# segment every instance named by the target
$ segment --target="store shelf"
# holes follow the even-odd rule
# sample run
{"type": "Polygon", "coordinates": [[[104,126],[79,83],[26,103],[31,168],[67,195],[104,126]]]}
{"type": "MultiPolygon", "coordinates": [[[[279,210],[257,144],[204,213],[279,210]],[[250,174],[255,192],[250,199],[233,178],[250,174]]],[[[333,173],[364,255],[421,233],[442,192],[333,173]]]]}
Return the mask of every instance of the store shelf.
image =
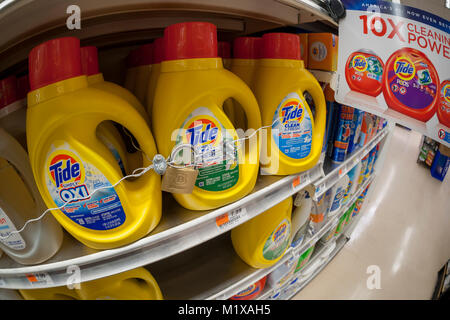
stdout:
{"type": "Polygon", "coordinates": [[[330,16],[327,11],[313,1],[307,0],[298,0],[293,2],[270,0],[217,0],[213,1],[201,0],[99,0],[95,1],[83,0],[74,1],[66,0],[5,0],[0,3],[0,72],[19,64],[23,64],[22,69],[26,68],[26,59],[29,52],[36,45],[52,38],[67,36],[75,36],[81,39],[84,45],[111,46],[125,44],[138,44],[162,36],[163,28],[174,23],[190,21],[207,21],[215,24],[226,39],[231,33],[235,36],[263,31],[285,26],[296,26],[313,21],[322,21],[327,26],[336,29],[337,24],[330,16]],[[78,5],[81,11],[81,29],[69,30],[65,23],[73,11],[66,11],[70,5],[78,5]],[[19,24],[18,21],[27,21],[19,24]]]}
{"type": "MultiPolygon", "coordinates": [[[[370,178],[365,181],[362,185],[352,196],[347,202],[339,211],[339,212],[334,218],[329,220],[321,229],[320,231],[297,248],[290,249],[293,252],[289,253],[293,256],[293,260],[296,264],[300,255],[302,254],[313,245],[317,245],[321,243],[318,242],[331,228],[337,224],[339,220],[345,213],[353,204],[369,184],[372,183],[375,178],[375,173],[370,178]]],[[[279,288],[266,288],[263,293],[258,299],[267,299],[272,296],[276,296],[276,295],[281,293],[292,281],[294,279],[300,275],[302,271],[299,271],[300,273],[292,275],[290,279],[286,281],[286,283],[283,287],[279,288]]],[[[313,255],[307,265],[308,265],[314,260],[313,258],[321,249],[315,248],[313,255]]],[[[276,264],[275,269],[282,265],[282,264],[290,259],[288,256],[285,260],[276,264]]],[[[346,229],[353,223],[351,223],[345,227],[340,236],[344,235],[346,229]]],[[[305,266],[303,269],[307,268],[305,266]]]]}
{"type": "Polygon", "coordinates": [[[329,71],[325,71],[312,69],[308,69],[309,73],[310,71],[318,81],[330,84],[330,88],[335,91],[336,91],[337,83],[337,77],[336,72],[329,71]]]}
{"type": "Polygon", "coordinates": [[[383,128],[385,129],[379,131],[364,147],[360,147],[350,154],[347,155],[345,160],[339,165],[333,164],[329,158],[326,158],[323,168],[325,175],[320,179],[314,182],[313,183],[315,190],[312,198],[316,199],[322,195],[325,191],[329,189],[346,174],[368,154],[372,149],[386,137],[389,131],[388,127],[383,128]]]}
{"type": "MultiPolygon", "coordinates": [[[[269,268],[261,269],[252,268],[244,263],[235,253],[231,245],[231,240],[227,243],[222,243],[222,247],[219,246],[213,249],[203,249],[199,248],[200,251],[205,253],[209,250],[214,251],[214,257],[209,257],[199,254],[201,261],[196,262],[192,262],[192,255],[188,253],[186,257],[177,256],[172,259],[160,262],[157,270],[163,273],[162,279],[163,283],[169,282],[176,286],[180,285],[184,288],[189,288],[194,291],[186,296],[180,297],[176,297],[176,299],[194,299],[225,300],[236,294],[270,273],[291,258],[298,261],[298,257],[312,245],[318,242],[321,237],[327,233],[330,229],[350,207],[358,197],[373,180],[376,175],[372,175],[355,193],[341,209],[337,215],[325,223],[323,227],[312,237],[299,246],[294,248],[289,248],[278,262],[269,268]],[[189,270],[189,276],[185,275],[180,277],[174,274],[167,274],[166,270],[172,268],[173,265],[177,265],[184,270],[189,270]],[[199,289],[198,286],[205,286],[199,289]]],[[[169,284],[168,287],[169,292],[175,291],[169,284]]],[[[153,264],[150,270],[155,271],[153,264]]],[[[171,292],[170,296],[177,294],[171,292]]],[[[174,270],[181,270],[175,267],[174,270]]]]}
{"type": "MultiPolygon", "coordinates": [[[[148,236],[129,245],[115,249],[99,251],[88,248],[66,233],[61,250],[51,259],[43,264],[32,266],[23,266],[16,263],[6,256],[0,259],[0,288],[22,289],[31,288],[43,288],[64,285],[73,274],[66,270],[71,270],[71,266],[76,265],[81,271],[81,282],[88,281],[108,276],[153,263],[180,253],[218,236],[254,217],[309,185],[319,186],[319,192],[323,192],[334,184],[338,178],[347,172],[385,136],[388,130],[383,130],[374,137],[371,142],[353,154],[342,164],[337,168],[330,171],[324,178],[321,164],[308,171],[295,175],[285,177],[269,176],[260,176],[253,192],[242,199],[218,209],[204,212],[187,210],[178,205],[169,194],[165,194],[163,206],[164,215],[158,227],[148,236]],[[220,224],[224,220],[230,220],[230,223],[220,224]]],[[[227,292],[212,288],[210,294],[205,296],[211,299],[226,299],[247,285],[271,271],[266,269],[255,274],[251,273],[227,287],[227,292]]],[[[302,254],[296,249],[292,254],[302,254]]]]}
{"type": "Polygon", "coordinates": [[[60,251],[51,259],[43,264],[32,266],[23,266],[16,263],[7,257],[0,258],[0,287],[7,288],[40,288],[64,285],[72,274],[67,272],[69,267],[75,265],[81,269],[81,282],[97,279],[156,262],[189,249],[228,231],[234,227],[254,217],[292,195],[319,178],[322,171],[320,163],[310,170],[299,174],[284,177],[270,176],[260,176],[253,192],[242,199],[221,208],[204,212],[187,210],[178,205],[169,194],[164,194],[163,210],[164,214],[160,223],[150,235],[129,245],[115,249],[99,251],[88,248],[70,236],[66,234],[60,251]],[[42,281],[30,281],[29,273],[35,276],[42,281]],[[231,222],[223,223],[224,219],[231,222]]]}
{"type": "MultiPolygon", "coordinates": [[[[278,299],[289,300],[294,296],[310,283],[329,263],[336,256],[349,240],[343,233],[336,241],[336,247],[333,251],[329,256],[326,261],[317,268],[309,278],[300,283],[291,285],[291,288],[288,288],[285,293],[280,295],[278,299]]],[[[318,255],[314,256],[305,268],[311,263],[314,263],[318,255]]]]}

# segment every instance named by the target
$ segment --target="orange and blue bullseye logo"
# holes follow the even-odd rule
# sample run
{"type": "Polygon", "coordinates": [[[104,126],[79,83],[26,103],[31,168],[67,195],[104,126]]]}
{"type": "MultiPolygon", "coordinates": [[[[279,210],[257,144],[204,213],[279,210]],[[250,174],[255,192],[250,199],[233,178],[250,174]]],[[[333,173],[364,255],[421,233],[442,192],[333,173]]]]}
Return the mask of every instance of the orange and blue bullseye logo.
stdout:
{"type": "Polygon", "coordinates": [[[273,234],[272,241],[275,243],[283,239],[283,235],[286,233],[287,229],[287,223],[282,223],[273,234]]]}
{"type": "Polygon", "coordinates": [[[357,71],[359,72],[363,72],[366,71],[367,67],[367,61],[365,56],[361,55],[356,55],[353,59],[353,63],[352,67],[357,71]]]}
{"type": "Polygon", "coordinates": [[[443,95],[442,95],[445,100],[449,103],[450,103],[450,84],[447,84],[443,86],[442,91],[443,95]]]}
{"type": "Polygon", "coordinates": [[[80,160],[75,155],[71,155],[64,153],[58,153],[51,157],[48,165],[49,173],[53,183],[59,191],[60,198],[65,202],[71,202],[85,200],[89,198],[89,193],[85,184],[83,184],[85,176],[84,168],[80,160]]]}
{"type": "Polygon", "coordinates": [[[217,125],[212,121],[208,119],[197,119],[191,123],[186,130],[186,136],[187,142],[194,146],[205,146],[211,144],[215,144],[218,138],[219,133],[219,129],[217,125]]]}
{"type": "Polygon", "coordinates": [[[283,125],[289,123],[287,122],[291,122],[300,123],[301,122],[304,116],[303,108],[302,107],[299,100],[295,99],[291,99],[287,101],[286,101],[282,107],[281,106],[281,111],[282,123],[283,125]]]}
{"type": "Polygon", "coordinates": [[[397,58],[394,64],[394,71],[397,76],[402,80],[408,81],[412,79],[415,75],[416,71],[414,65],[410,59],[404,56],[400,56],[402,57],[397,58]]]}

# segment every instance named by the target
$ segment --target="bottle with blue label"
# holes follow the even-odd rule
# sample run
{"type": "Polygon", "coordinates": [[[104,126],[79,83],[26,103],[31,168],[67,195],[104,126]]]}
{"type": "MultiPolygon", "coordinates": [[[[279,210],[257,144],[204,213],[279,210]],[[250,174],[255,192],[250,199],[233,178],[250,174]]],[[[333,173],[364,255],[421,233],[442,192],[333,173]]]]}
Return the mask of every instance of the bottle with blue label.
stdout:
{"type": "Polygon", "coordinates": [[[359,161],[347,174],[349,181],[348,186],[344,195],[344,197],[342,200],[342,205],[344,205],[354,193],[355,192],[358,185],[357,181],[361,172],[362,165],[359,161]]]}
{"type": "Polygon", "coordinates": [[[441,144],[434,158],[430,171],[432,176],[437,179],[441,181],[443,181],[445,177],[449,167],[450,163],[450,148],[447,147],[442,144],[441,144]]]}
{"type": "Polygon", "coordinates": [[[344,175],[331,189],[331,193],[330,200],[331,198],[330,206],[328,212],[328,218],[330,218],[336,215],[341,207],[345,194],[349,185],[350,180],[348,175],[344,175]]]}
{"type": "Polygon", "coordinates": [[[363,157],[361,161],[361,169],[360,174],[357,181],[358,184],[357,189],[365,180],[365,175],[368,164],[369,158],[369,154],[365,154],[367,155],[363,157]]]}
{"type": "MultiPolygon", "coordinates": [[[[156,144],[145,120],[130,103],[115,94],[89,86],[87,78],[82,72],[80,54],[80,41],[72,36],[48,41],[32,49],[29,55],[29,67],[30,91],[28,95],[27,134],[31,167],[39,190],[48,207],[57,209],[51,212],[64,228],[76,238],[87,246],[97,249],[105,249],[119,247],[140,239],[156,227],[161,217],[161,199],[160,176],[152,170],[133,180],[121,180],[123,175],[120,167],[110,150],[97,138],[96,129],[103,121],[113,121],[128,129],[138,142],[144,153],[151,159],[156,153],[156,144]]],[[[141,154],[143,166],[149,166],[149,160],[141,154]]]]}
{"type": "Polygon", "coordinates": [[[341,105],[339,110],[338,117],[338,121],[337,125],[335,129],[335,133],[333,147],[333,151],[331,157],[333,164],[339,164],[343,162],[347,153],[347,150],[351,133],[351,125],[353,120],[354,108],[342,105],[341,105]]]}
{"type": "Polygon", "coordinates": [[[271,126],[267,133],[266,141],[262,141],[261,164],[263,174],[282,175],[287,175],[307,170],[313,167],[320,158],[325,131],[326,113],[326,105],[323,91],[314,76],[304,68],[304,64],[300,56],[300,44],[298,35],[283,33],[268,33],[263,36],[263,53],[258,65],[255,78],[254,90],[261,112],[263,126],[271,126]],[[304,96],[305,90],[311,95],[315,106],[315,116],[307,103],[304,96]]]}
{"type": "Polygon", "coordinates": [[[29,224],[19,234],[18,232],[28,220],[37,218],[47,209],[36,186],[27,154],[19,142],[0,127],[0,249],[13,260],[21,264],[29,265],[41,263],[52,257],[60,248],[63,238],[63,232],[57,221],[50,215],[46,215],[40,220],[29,224]]]}
{"type": "Polygon", "coordinates": [[[369,154],[369,155],[366,168],[364,174],[363,183],[370,177],[373,171],[374,162],[377,150],[375,146],[374,148],[372,148],[369,154]]]}
{"type": "Polygon", "coordinates": [[[348,145],[347,152],[349,154],[353,152],[358,144],[358,142],[361,130],[362,121],[364,113],[364,111],[355,108],[354,111],[353,119],[351,125],[351,132],[348,145]]]}

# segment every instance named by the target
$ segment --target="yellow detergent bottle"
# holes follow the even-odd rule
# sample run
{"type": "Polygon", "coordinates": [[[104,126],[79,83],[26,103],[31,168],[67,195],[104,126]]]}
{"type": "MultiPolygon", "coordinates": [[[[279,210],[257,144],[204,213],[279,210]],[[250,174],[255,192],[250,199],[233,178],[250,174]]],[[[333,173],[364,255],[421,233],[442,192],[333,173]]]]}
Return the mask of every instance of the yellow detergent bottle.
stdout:
{"type": "MultiPolygon", "coordinates": [[[[231,47],[229,42],[218,41],[218,55],[222,60],[223,68],[229,70],[231,69],[231,47]]],[[[239,121],[236,116],[234,104],[232,99],[228,99],[224,101],[223,110],[234,126],[236,128],[242,128],[237,125],[239,121]]],[[[245,115],[244,111],[241,111],[241,117],[245,115]]]]}
{"type": "Polygon", "coordinates": [[[223,67],[228,70],[232,69],[231,68],[231,46],[229,42],[223,41],[219,41],[218,44],[218,56],[222,58],[223,67]]]}
{"type": "Polygon", "coordinates": [[[254,143],[247,144],[246,153],[240,148],[223,149],[223,145],[238,138],[234,127],[222,109],[223,102],[229,98],[233,98],[241,104],[245,111],[251,128],[258,129],[261,125],[259,111],[256,100],[248,86],[231,72],[223,69],[221,59],[217,57],[216,27],[212,24],[200,22],[190,22],[171,25],[165,29],[165,60],[161,64],[161,72],[156,89],[152,120],[153,128],[159,152],[166,157],[170,155],[176,144],[190,143],[203,157],[193,192],[189,194],[174,194],[175,199],[184,207],[193,210],[206,210],[216,208],[240,199],[252,190],[257,178],[259,162],[258,142],[255,134],[254,143]],[[238,160],[237,162],[232,159],[233,154],[238,160]],[[229,161],[224,161],[224,153],[229,161]]]}
{"type": "Polygon", "coordinates": [[[41,219],[27,225],[21,232],[17,233],[25,224],[28,220],[37,218],[47,209],[36,186],[27,154],[23,148],[14,138],[1,128],[0,129],[0,248],[12,259],[19,263],[28,265],[41,263],[52,257],[60,248],[63,238],[63,232],[56,220],[50,215],[45,216],[41,219]]]}
{"type": "Polygon", "coordinates": [[[148,113],[150,120],[153,112],[153,104],[156,87],[160,73],[161,67],[161,63],[164,58],[164,38],[156,38],[153,43],[153,62],[148,83],[148,87],[146,99],[146,105],[148,113]]]}
{"type": "MultiPolygon", "coordinates": [[[[231,71],[238,76],[252,89],[254,88],[255,76],[258,60],[260,56],[262,48],[262,39],[257,37],[239,37],[234,40],[233,45],[233,57],[231,65],[231,71]]],[[[234,107],[234,112],[236,116],[236,127],[246,129],[246,118],[242,108],[236,103],[234,107]]]]}
{"type": "Polygon", "coordinates": [[[290,244],[291,232],[291,217],[293,206],[293,201],[291,196],[284,200],[273,207],[239,226],[231,230],[231,237],[233,246],[239,257],[249,265],[255,268],[266,268],[276,263],[283,255],[290,244]]]}
{"type": "Polygon", "coordinates": [[[81,283],[79,289],[74,288],[70,289],[66,286],[42,289],[20,290],[20,292],[26,300],[162,300],[163,298],[161,291],[156,281],[149,271],[142,267],[100,279],[81,283]]]}
{"type": "Polygon", "coordinates": [[[149,43],[141,46],[138,48],[137,53],[138,57],[137,58],[138,63],[137,64],[136,77],[134,89],[134,92],[138,100],[145,106],[148,89],[149,80],[152,67],[153,53],[153,44],[149,43]]]}
{"type": "Polygon", "coordinates": [[[138,68],[138,49],[140,48],[136,48],[129,52],[128,56],[126,58],[125,62],[126,66],[126,70],[124,82],[123,86],[135,95],[136,76],[138,68]]]}
{"type": "Polygon", "coordinates": [[[10,76],[0,81],[0,126],[10,134],[26,149],[27,142],[26,141],[26,103],[21,96],[20,89],[18,79],[14,76],[10,76]]]}
{"type": "MultiPolygon", "coordinates": [[[[142,167],[142,155],[133,146],[131,142],[131,138],[127,136],[122,137],[119,129],[123,131],[124,129],[110,121],[105,121],[98,126],[97,130],[97,134],[101,141],[108,147],[115,157],[125,175],[130,174],[137,168],[142,167]],[[129,143],[129,147],[125,146],[124,137],[129,143]]],[[[142,117],[149,123],[149,120],[145,109],[136,97],[128,90],[112,82],[104,81],[103,74],[99,72],[98,59],[98,52],[96,47],[93,46],[81,47],[81,62],[83,74],[87,76],[88,85],[94,88],[106,91],[116,95],[126,101],[137,110],[142,117]]]]}
{"type": "Polygon", "coordinates": [[[299,37],[293,34],[281,33],[271,33],[263,35],[263,55],[258,64],[254,91],[260,107],[263,125],[272,127],[268,131],[266,141],[262,141],[261,160],[262,173],[277,175],[285,175],[292,174],[310,169],[316,164],[320,156],[325,131],[326,107],[324,95],[320,85],[311,73],[304,69],[303,62],[300,58],[300,50],[299,37]],[[305,91],[309,92],[315,102],[315,118],[303,95],[305,91]]]}
{"type": "MultiPolygon", "coordinates": [[[[160,177],[152,170],[132,181],[124,180],[112,188],[122,177],[122,172],[114,157],[108,149],[96,136],[96,128],[104,121],[114,121],[128,129],[136,138],[144,152],[151,158],[157,153],[152,135],[144,119],[128,102],[113,94],[88,86],[87,78],[81,70],[79,39],[68,37],[48,41],[34,48],[29,54],[30,87],[31,91],[28,95],[27,132],[30,160],[36,182],[47,206],[62,208],[52,212],[61,225],[76,238],[87,246],[97,249],[113,248],[127,244],[139,239],[155,228],[161,218],[161,200],[160,177]]],[[[143,157],[143,164],[148,167],[149,161],[143,157]]]]}

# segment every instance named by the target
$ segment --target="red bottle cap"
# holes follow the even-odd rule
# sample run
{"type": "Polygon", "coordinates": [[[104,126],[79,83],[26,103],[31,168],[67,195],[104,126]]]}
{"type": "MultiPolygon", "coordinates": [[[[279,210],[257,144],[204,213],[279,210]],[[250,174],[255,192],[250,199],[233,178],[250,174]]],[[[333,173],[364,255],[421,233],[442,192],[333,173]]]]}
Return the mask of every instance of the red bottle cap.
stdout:
{"type": "Polygon", "coordinates": [[[10,76],[6,78],[1,80],[0,81],[0,109],[7,106],[12,103],[18,100],[17,91],[17,80],[15,76],[10,76]]]}
{"type": "Polygon", "coordinates": [[[263,42],[262,38],[256,37],[239,37],[234,40],[233,47],[233,57],[237,59],[259,59],[262,55],[262,42],[263,42]]]}
{"type": "Polygon", "coordinates": [[[154,40],[153,45],[153,63],[156,64],[161,63],[164,59],[164,38],[158,38],[154,40]]]}
{"type": "Polygon", "coordinates": [[[87,46],[81,48],[81,62],[82,70],[83,74],[87,76],[94,75],[99,73],[98,58],[98,51],[96,47],[94,46],[87,46]]]}
{"type": "Polygon", "coordinates": [[[149,65],[153,63],[153,43],[149,43],[141,46],[137,49],[137,66],[149,65]]]}
{"type": "Polygon", "coordinates": [[[164,30],[165,60],[191,59],[194,58],[217,58],[217,33],[216,26],[210,23],[204,22],[188,22],[184,23],[180,23],[169,26],[164,30]]]}
{"type": "Polygon", "coordinates": [[[35,90],[53,83],[82,75],[80,55],[80,43],[79,39],[72,37],[65,37],[47,41],[32,49],[29,55],[29,75],[30,89],[35,90]]]}
{"type": "Polygon", "coordinates": [[[286,33],[269,33],[263,35],[263,58],[270,59],[290,59],[299,60],[301,59],[300,50],[300,41],[298,35],[286,33]]]}
{"type": "Polygon", "coordinates": [[[27,94],[30,90],[29,83],[28,75],[25,75],[17,79],[17,95],[18,99],[21,99],[26,98],[27,94]]]}
{"type": "Polygon", "coordinates": [[[218,43],[218,56],[224,59],[227,59],[231,58],[231,46],[229,42],[225,42],[221,41],[219,42],[218,43]]]}

